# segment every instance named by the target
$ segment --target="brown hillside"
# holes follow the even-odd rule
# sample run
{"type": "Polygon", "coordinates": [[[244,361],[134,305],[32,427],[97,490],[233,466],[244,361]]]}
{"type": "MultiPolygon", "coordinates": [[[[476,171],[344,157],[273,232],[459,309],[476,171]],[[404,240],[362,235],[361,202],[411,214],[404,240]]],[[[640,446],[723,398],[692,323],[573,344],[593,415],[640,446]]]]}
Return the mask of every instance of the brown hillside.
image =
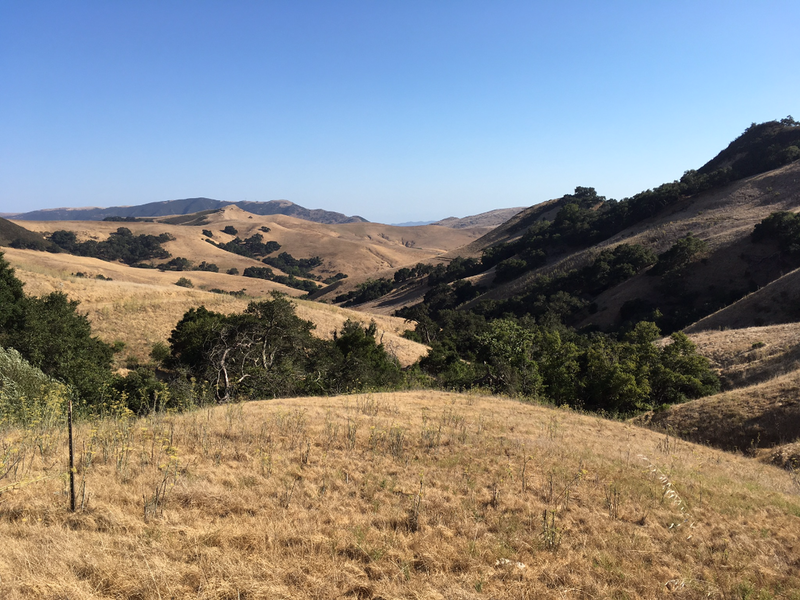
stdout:
{"type": "Polygon", "coordinates": [[[145,233],[155,235],[166,232],[176,237],[176,241],[166,243],[164,247],[175,257],[181,256],[198,263],[204,260],[218,265],[223,272],[234,266],[241,271],[248,266],[263,265],[259,262],[218,249],[204,241],[203,229],[212,230],[215,241],[227,242],[235,237],[220,232],[225,226],[231,225],[238,230],[238,237],[245,238],[259,232],[262,226],[269,227],[271,231],[263,234],[265,240],[275,240],[283,246],[279,252],[288,252],[296,258],[322,257],[325,263],[314,272],[326,277],[342,271],[352,277],[364,277],[382,269],[395,268],[431,258],[471,241],[478,235],[469,229],[459,230],[434,226],[398,227],[371,223],[321,224],[282,215],[259,216],[248,213],[233,205],[207,217],[208,223],[204,225],[185,226],[162,223],[76,222],[72,221],[58,222],[27,221],[18,223],[32,231],[49,232],[61,229],[75,231],[80,239],[104,239],[121,225],[127,227],[135,234],[145,233]]]}
{"type": "MultiPolygon", "coordinates": [[[[724,188],[692,197],[658,217],[643,222],[588,250],[567,256],[545,269],[572,268],[589,262],[598,251],[622,243],[638,243],[659,252],[665,251],[679,238],[690,232],[707,243],[709,248],[702,261],[695,264],[680,284],[685,290],[715,298],[723,304],[731,294],[743,295],[752,288],[765,285],[782,275],[780,262],[766,260],[776,252],[769,244],[751,244],[750,235],[754,226],[772,212],[797,209],[800,205],[800,162],[777,170],[734,183],[724,188]]],[[[642,274],[604,293],[596,299],[597,313],[587,317],[583,324],[593,324],[605,329],[618,321],[620,308],[628,300],[640,299],[658,301],[662,292],[658,288],[661,278],[642,274]]],[[[775,320],[742,319],[740,326],[787,322],[790,318],[780,317],[776,306],[775,320]]],[[[722,317],[715,326],[737,326],[722,317]]],[[[508,290],[518,289],[524,284],[513,281],[508,290]]],[[[785,307],[785,302],[774,299],[775,304],[785,307]]]]}
{"type": "Polygon", "coordinates": [[[65,427],[28,432],[4,430],[4,443],[26,459],[4,484],[19,486],[0,504],[0,595],[5,598],[318,598],[497,598],[588,599],[601,598],[795,598],[800,585],[800,507],[797,483],[787,471],[621,423],[492,397],[423,392],[321,398],[303,398],[250,403],[136,420],[121,417],[79,425],[76,434],[80,510],[68,513],[64,491],[65,427]]]}
{"type": "Polygon", "coordinates": [[[800,372],[795,371],[766,382],[725,392],[679,405],[674,405],[664,411],[648,413],[636,418],[634,422],[699,443],[706,443],[718,448],[743,451],[782,445],[800,440],[800,372]]]}
{"type": "MultiPolygon", "coordinates": [[[[753,227],[772,212],[798,209],[800,205],[800,161],[787,166],[690,197],[666,209],[658,216],[645,220],[590,248],[578,251],[550,255],[546,265],[493,289],[481,298],[498,300],[522,293],[536,277],[577,268],[589,263],[602,249],[610,249],[621,243],[641,244],[659,253],[665,251],[679,238],[690,232],[708,243],[708,250],[702,262],[696,263],[680,284],[686,291],[708,296],[713,303],[728,304],[730,297],[740,297],[752,289],[765,285],[782,275],[784,267],[775,257],[775,248],[768,244],[751,244],[750,237],[753,227]]],[[[621,306],[627,301],[636,299],[656,302],[661,299],[660,278],[640,275],[596,297],[597,311],[586,315],[582,324],[607,328],[619,322],[621,306]]],[[[556,199],[532,207],[520,213],[504,224],[464,247],[450,252],[448,256],[479,256],[485,247],[517,240],[536,221],[553,219],[564,203],[563,199],[556,199]]],[[[769,320],[765,318],[761,323],[785,322],[784,317],[769,320]]],[[[746,325],[759,324],[750,320],[746,325]]]]}
{"type": "Polygon", "coordinates": [[[724,308],[698,321],[685,330],[689,332],[697,332],[722,328],[746,328],[756,326],[790,323],[800,320],[800,268],[775,280],[731,305],[724,308]]]}
{"type": "Polygon", "coordinates": [[[476,240],[450,253],[452,257],[458,256],[469,257],[479,257],[484,249],[499,243],[507,243],[517,239],[534,223],[541,220],[552,220],[563,204],[562,199],[555,199],[540,203],[518,212],[504,223],[493,229],[476,240]]]}
{"type": "Polygon", "coordinates": [[[790,323],[778,325],[735,329],[701,331],[689,334],[690,339],[695,343],[698,352],[709,359],[722,380],[723,388],[728,389],[743,387],[768,380],[796,370],[800,367],[800,323],[790,323]]]}
{"type": "MultiPolygon", "coordinates": [[[[300,291],[267,281],[208,272],[161,272],[157,270],[134,268],[89,258],[22,250],[4,249],[4,257],[15,268],[17,277],[25,283],[25,292],[30,295],[43,295],[57,290],[80,302],[79,310],[87,314],[95,333],[106,342],[122,341],[126,344],[121,358],[131,357],[146,362],[154,342],[165,342],[174,326],[188,309],[202,305],[211,310],[224,313],[242,311],[252,299],[266,296],[273,290],[300,296],[300,291]],[[206,291],[202,288],[242,289],[238,285],[246,286],[247,297],[241,298],[206,291]],[[189,278],[197,288],[191,289],[174,286],[180,276],[189,278]],[[77,271],[86,273],[87,277],[74,277],[77,271]],[[112,281],[94,279],[98,274],[112,281]]],[[[427,347],[399,336],[407,326],[401,318],[372,315],[317,303],[295,300],[298,316],[316,323],[315,335],[327,339],[349,318],[366,324],[375,319],[378,329],[378,338],[403,366],[411,364],[427,352],[427,347]]]]}
{"type": "Polygon", "coordinates": [[[517,207],[513,208],[498,209],[474,215],[461,218],[453,217],[448,217],[432,224],[459,229],[464,228],[474,228],[478,227],[489,228],[494,228],[503,224],[520,212],[527,209],[524,207],[517,207]]]}
{"type": "Polygon", "coordinates": [[[649,413],[636,418],[635,422],[696,442],[705,443],[727,450],[747,451],[776,464],[789,466],[793,457],[799,458],[800,426],[800,322],[778,325],[691,333],[690,338],[697,346],[698,352],[710,359],[712,366],[718,373],[726,391],[716,395],[673,406],[661,412],[649,413]]]}

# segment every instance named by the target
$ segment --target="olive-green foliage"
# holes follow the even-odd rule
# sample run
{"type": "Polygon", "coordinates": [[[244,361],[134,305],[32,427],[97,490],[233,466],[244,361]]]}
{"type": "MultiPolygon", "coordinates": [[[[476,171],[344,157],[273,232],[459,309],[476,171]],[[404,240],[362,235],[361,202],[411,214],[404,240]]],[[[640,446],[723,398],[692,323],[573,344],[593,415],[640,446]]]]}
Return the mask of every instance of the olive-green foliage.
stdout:
{"type": "Polygon", "coordinates": [[[750,238],[754,243],[775,242],[781,251],[792,256],[800,256],[800,214],[789,212],[776,212],[771,214],[755,226],[750,238]]]}
{"type": "Polygon", "coordinates": [[[105,386],[110,379],[112,350],[109,345],[92,336],[88,319],[77,311],[78,302],[69,300],[63,293],[55,292],[43,297],[27,297],[22,292],[22,284],[17,280],[7,262],[0,257],[0,346],[17,349],[23,358],[50,377],[68,384],[84,402],[91,403],[99,401],[105,386]]]}
{"type": "Polygon", "coordinates": [[[707,250],[708,246],[706,242],[695,237],[690,233],[684,237],[679,239],[666,251],[658,256],[658,260],[649,273],[655,275],[663,275],[684,267],[694,260],[696,256],[707,250]]]}
{"type": "Polygon", "coordinates": [[[297,259],[287,252],[283,252],[276,257],[267,257],[261,261],[266,264],[279,269],[288,275],[293,275],[297,277],[302,277],[314,279],[320,278],[311,273],[311,269],[315,268],[322,265],[322,259],[317,256],[306,259],[297,259]]]}
{"type": "Polygon", "coordinates": [[[183,385],[171,385],[169,381],[160,380],[152,369],[145,366],[139,366],[122,377],[116,376],[107,391],[109,403],[117,402],[125,406],[135,414],[142,415],[157,411],[172,410],[185,410],[198,402],[191,394],[185,393],[183,385]]]}
{"type": "Polygon", "coordinates": [[[220,401],[227,401],[237,396],[270,397],[290,395],[302,389],[304,380],[307,351],[315,343],[310,333],[314,325],[297,317],[289,301],[281,297],[274,297],[272,301],[252,302],[242,314],[225,315],[209,311],[203,307],[189,310],[173,331],[169,340],[174,361],[187,368],[195,376],[209,381],[215,390],[220,401]]]}
{"type": "Polygon", "coordinates": [[[337,302],[343,302],[345,307],[363,303],[380,297],[390,292],[394,289],[394,282],[384,278],[380,278],[376,280],[368,280],[358,285],[357,289],[341,295],[337,296],[334,301],[337,302]]]}
{"type": "Polygon", "coordinates": [[[127,227],[119,227],[117,231],[110,234],[107,240],[99,242],[94,240],[88,240],[84,242],[78,242],[74,232],[63,230],[56,231],[50,236],[49,240],[67,252],[82,256],[88,256],[110,261],[121,261],[130,265],[146,260],[170,258],[170,254],[160,245],[174,239],[170,234],[164,233],[157,236],[143,234],[135,236],[127,227]]]}
{"type": "Polygon", "coordinates": [[[513,319],[497,319],[490,324],[488,331],[477,336],[477,359],[484,367],[485,372],[479,383],[495,391],[530,397],[537,397],[542,387],[542,379],[534,358],[535,330],[523,327],[513,319]]]}
{"type": "Polygon", "coordinates": [[[187,258],[181,257],[176,257],[165,263],[158,265],[158,269],[162,271],[181,271],[192,270],[193,262],[187,258]]]}
{"type": "Polygon", "coordinates": [[[365,327],[358,322],[348,319],[335,335],[332,343],[322,343],[319,348],[324,361],[330,361],[326,379],[323,383],[324,390],[330,393],[337,393],[375,389],[395,388],[402,383],[403,375],[397,360],[389,356],[381,342],[376,340],[377,328],[374,322],[365,327]]]}
{"type": "MultiPolygon", "coordinates": [[[[235,254],[255,259],[279,250],[281,246],[277,241],[270,241],[264,242],[264,238],[259,232],[252,236],[244,240],[237,237],[233,240],[229,242],[215,244],[219,248],[235,254]]],[[[230,233],[224,230],[225,233],[230,233]]]]}
{"type": "Polygon", "coordinates": [[[69,300],[64,293],[55,292],[43,297],[25,298],[21,317],[14,325],[0,334],[0,344],[17,349],[25,359],[49,376],[69,384],[83,401],[90,404],[99,401],[104,387],[110,379],[112,354],[112,347],[93,336],[88,319],[77,311],[78,302],[69,300]]]}
{"type": "Polygon", "coordinates": [[[170,359],[171,355],[169,346],[165,343],[160,341],[153,344],[150,353],[150,357],[156,365],[165,365],[170,359]]]}
{"type": "Polygon", "coordinates": [[[3,257],[2,253],[0,253],[0,332],[4,331],[7,327],[19,319],[21,315],[23,300],[25,297],[23,290],[23,284],[14,274],[14,270],[3,257]]]}
{"type": "Polygon", "coordinates": [[[628,414],[670,403],[680,402],[719,391],[719,381],[710,369],[707,359],[696,354],[694,346],[683,333],[673,334],[670,344],[660,347],[654,343],[661,334],[653,323],[641,322],[622,341],[603,334],[582,335],[568,330],[532,324],[529,320],[508,317],[481,323],[476,315],[469,329],[474,333],[471,340],[446,321],[453,317],[445,312],[443,323],[446,328],[438,332],[437,339],[428,355],[420,361],[421,368],[446,388],[461,389],[479,386],[501,393],[544,399],[555,403],[618,414],[628,414]]]}
{"type": "Polygon", "coordinates": [[[214,263],[209,263],[203,260],[200,264],[195,267],[195,270],[201,271],[214,272],[219,272],[219,266],[214,263]]]}
{"type": "Polygon", "coordinates": [[[5,349],[0,346],[0,424],[26,427],[46,423],[50,423],[62,417],[64,407],[69,397],[69,387],[48,376],[25,360],[18,351],[11,348],[5,349]]]}
{"type": "MultiPolygon", "coordinates": [[[[579,269],[534,278],[527,286],[525,293],[495,304],[487,303],[475,309],[491,318],[497,318],[507,314],[520,316],[528,315],[536,317],[543,321],[568,322],[602,292],[623,282],[656,262],[656,255],[650,250],[637,244],[621,244],[613,248],[601,251],[593,262],[579,269]]],[[[455,308],[478,295],[483,290],[471,287],[467,282],[456,282],[452,287],[442,283],[433,287],[426,293],[423,303],[431,317],[437,319],[441,311],[455,308]]],[[[512,278],[525,271],[524,261],[512,257],[497,265],[498,278],[512,278]]],[[[417,320],[413,313],[414,309],[402,309],[397,315],[417,320]]]]}
{"type": "Polygon", "coordinates": [[[272,300],[251,303],[243,314],[224,315],[209,311],[203,307],[188,310],[170,336],[173,367],[186,369],[190,375],[208,382],[216,392],[217,401],[227,401],[238,397],[265,398],[295,395],[353,391],[370,388],[394,387],[402,383],[402,374],[396,361],[391,358],[375,337],[377,330],[374,324],[365,328],[349,320],[331,341],[318,340],[310,334],[315,325],[296,316],[293,305],[284,297],[275,294],[272,300]]]}

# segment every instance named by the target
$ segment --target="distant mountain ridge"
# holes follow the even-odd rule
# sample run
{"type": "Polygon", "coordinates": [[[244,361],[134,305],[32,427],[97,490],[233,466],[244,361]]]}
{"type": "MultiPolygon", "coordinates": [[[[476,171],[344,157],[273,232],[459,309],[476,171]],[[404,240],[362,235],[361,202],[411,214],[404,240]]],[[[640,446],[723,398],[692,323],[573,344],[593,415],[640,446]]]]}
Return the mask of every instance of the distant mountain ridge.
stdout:
{"type": "Polygon", "coordinates": [[[13,219],[35,221],[57,221],[68,220],[83,221],[102,220],[108,217],[133,217],[142,218],[189,214],[222,208],[226,206],[234,205],[253,214],[262,215],[281,214],[324,224],[336,224],[362,222],[369,222],[360,216],[348,216],[341,213],[319,209],[308,209],[286,200],[274,200],[266,202],[243,201],[233,202],[201,197],[148,203],[140,205],[103,208],[94,207],[88,208],[60,208],[39,210],[13,215],[13,219]]]}

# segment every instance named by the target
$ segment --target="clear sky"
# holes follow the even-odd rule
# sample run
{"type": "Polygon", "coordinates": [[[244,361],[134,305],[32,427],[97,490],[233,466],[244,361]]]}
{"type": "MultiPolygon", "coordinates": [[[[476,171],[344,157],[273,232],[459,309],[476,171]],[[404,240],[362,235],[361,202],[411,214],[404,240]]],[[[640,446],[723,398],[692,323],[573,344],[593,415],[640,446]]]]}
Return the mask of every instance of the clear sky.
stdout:
{"type": "Polygon", "coordinates": [[[570,192],[578,185],[595,187],[601,195],[619,199],[674,179],[708,161],[752,123],[800,115],[800,3],[795,0],[598,1],[414,0],[158,1],[0,0],[0,213],[66,206],[114,206],[201,196],[233,201],[287,199],[308,208],[324,208],[388,223],[469,215],[501,207],[527,206],[570,192]]]}

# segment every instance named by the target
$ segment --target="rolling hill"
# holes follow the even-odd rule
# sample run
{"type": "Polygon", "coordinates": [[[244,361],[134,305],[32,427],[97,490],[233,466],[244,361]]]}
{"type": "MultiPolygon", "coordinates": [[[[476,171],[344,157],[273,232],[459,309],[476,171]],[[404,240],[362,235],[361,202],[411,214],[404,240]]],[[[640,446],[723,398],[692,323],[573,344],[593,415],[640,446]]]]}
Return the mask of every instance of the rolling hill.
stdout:
{"type": "Polygon", "coordinates": [[[182,256],[198,263],[204,260],[218,265],[222,271],[235,267],[241,270],[248,266],[262,265],[259,261],[221,250],[205,241],[228,242],[237,237],[244,239],[261,232],[266,240],[274,240],[281,244],[281,251],[286,251],[298,258],[323,257],[323,264],[314,270],[317,275],[327,276],[342,272],[350,276],[367,276],[382,269],[393,268],[433,258],[463,244],[480,235],[480,230],[465,229],[459,230],[432,226],[410,227],[399,227],[363,222],[328,225],[280,215],[265,216],[253,215],[233,205],[207,215],[199,225],[177,225],[166,222],[57,221],[14,221],[30,231],[45,233],[63,229],[75,232],[79,240],[95,239],[102,240],[123,225],[135,234],[157,235],[166,232],[176,239],[163,245],[173,257],[182,256]],[[228,235],[221,230],[232,226],[238,233],[228,235]],[[213,232],[211,238],[203,234],[203,229],[213,232]],[[263,233],[261,227],[268,227],[269,233],[263,233]]]}
{"type": "MultiPolygon", "coordinates": [[[[124,342],[125,348],[119,358],[122,364],[129,360],[147,361],[152,344],[164,340],[187,309],[202,305],[219,312],[228,313],[243,310],[251,299],[265,297],[275,290],[298,298],[304,292],[273,281],[227,274],[228,269],[237,268],[241,274],[248,266],[263,266],[260,261],[225,251],[210,244],[205,240],[230,241],[236,236],[221,232],[225,227],[234,227],[242,239],[261,231],[267,239],[279,241],[282,250],[300,258],[321,255],[324,263],[313,271],[322,278],[341,271],[355,277],[366,276],[378,270],[431,259],[479,235],[475,230],[457,230],[433,226],[405,228],[368,223],[325,225],[281,215],[265,217],[248,213],[233,205],[205,216],[202,225],[178,225],[167,222],[46,221],[8,222],[9,230],[16,238],[22,231],[42,241],[42,235],[61,229],[74,230],[79,240],[105,239],[121,225],[131,229],[134,234],[170,234],[174,239],[163,245],[175,257],[185,257],[197,264],[204,261],[218,265],[219,271],[164,271],[131,267],[121,263],[67,254],[8,248],[3,248],[4,255],[25,283],[27,294],[41,295],[60,290],[79,302],[98,335],[109,343],[124,342]],[[195,289],[175,286],[180,277],[189,278],[195,289]],[[241,298],[220,292],[245,294],[241,298]],[[203,235],[204,230],[212,232],[213,238],[203,235]]],[[[365,323],[375,320],[385,346],[406,366],[427,352],[425,347],[399,336],[408,324],[401,318],[366,314],[317,303],[297,301],[298,315],[317,324],[315,334],[328,339],[349,317],[365,323]]]]}
{"type": "MultiPolygon", "coordinates": [[[[72,257],[16,250],[7,254],[31,289],[41,293],[60,286],[70,288],[92,314],[93,322],[102,323],[109,300],[89,300],[103,286],[120,288],[111,295],[144,298],[150,293],[123,286],[141,285],[160,290],[143,315],[164,313],[165,319],[131,344],[132,356],[146,356],[147,346],[163,336],[186,308],[202,302],[236,311],[245,302],[205,291],[214,289],[260,297],[275,289],[297,296],[299,292],[275,282],[224,274],[228,269],[259,265],[259,261],[226,252],[211,244],[235,239],[221,230],[231,226],[242,239],[268,228],[266,237],[297,258],[319,256],[324,260],[312,273],[321,279],[342,272],[349,276],[311,295],[328,303],[379,277],[393,284],[389,293],[355,307],[368,319],[381,314],[387,321],[382,330],[395,336],[411,325],[401,320],[387,320],[397,309],[418,304],[436,287],[446,308],[468,313],[477,310],[488,318],[556,307],[562,311],[554,317],[582,331],[624,332],[636,320],[654,319],[665,333],[685,328],[698,343],[701,353],[716,361],[725,346],[740,347],[743,331],[773,339],[763,326],[797,322],[796,263],[771,240],[756,243],[750,238],[755,226],[772,213],[800,208],[800,163],[792,158],[800,126],[786,120],[751,127],[716,158],[677,181],[618,202],[603,199],[590,187],[520,211],[494,230],[433,226],[395,227],[363,222],[326,225],[279,215],[264,217],[230,206],[180,218],[168,217],[124,224],[137,233],[169,233],[174,239],[163,245],[173,255],[216,263],[222,272],[184,272],[196,286],[196,290],[178,290],[174,284],[179,275],[72,257]],[[624,277],[605,275],[614,252],[636,247],[642,256],[653,256],[644,267],[625,266],[624,277]],[[398,268],[443,262],[433,286],[428,275],[395,280],[398,268]],[[699,250],[678,267],[662,267],[670,251],[684,243],[694,244],[699,250]],[[72,277],[78,270],[115,280],[90,282],[72,277]],[[457,285],[475,292],[457,301],[453,291],[457,285]],[[448,276],[452,265],[461,265],[461,275],[448,276]],[[736,327],[737,334],[714,331],[736,327]]],[[[759,427],[741,429],[741,419],[722,420],[718,433],[702,441],[735,439],[737,449],[793,442],[800,432],[780,425],[790,417],[770,417],[793,387],[770,383],[773,376],[791,382],[797,369],[795,351],[771,349],[763,360],[751,357],[765,353],[757,346],[741,364],[715,363],[726,389],[721,394],[647,416],[648,424],[690,434],[710,413],[754,399],[743,413],[759,427]],[[726,426],[742,430],[734,434],[726,426]]],[[[113,222],[18,222],[38,234],[68,227],[81,239],[104,239],[121,224],[113,222]]],[[[405,350],[408,364],[426,351],[419,345],[405,350]]],[[[545,311],[531,314],[537,321],[555,318],[545,311]]],[[[121,339],[111,326],[105,339],[121,339]]],[[[396,348],[406,347],[400,337],[393,338],[396,348]]],[[[327,317],[316,313],[312,320],[324,322],[327,317]]],[[[324,334],[339,325],[319,327],[324,334]]]]}

